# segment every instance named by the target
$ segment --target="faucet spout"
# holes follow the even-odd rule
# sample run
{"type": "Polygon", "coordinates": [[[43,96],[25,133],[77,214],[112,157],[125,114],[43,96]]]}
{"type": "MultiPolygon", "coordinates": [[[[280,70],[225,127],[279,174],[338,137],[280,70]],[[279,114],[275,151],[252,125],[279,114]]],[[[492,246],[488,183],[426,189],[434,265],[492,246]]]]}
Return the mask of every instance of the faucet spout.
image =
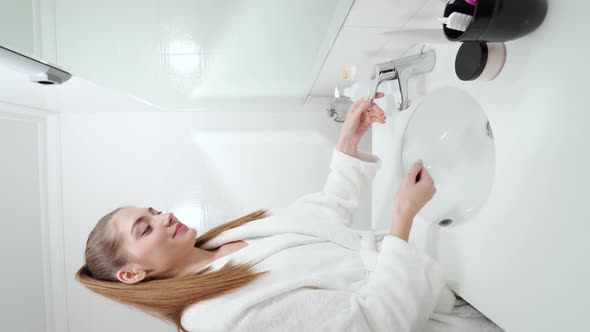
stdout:
{"type": "Polygon", "coordinates": [[[372,93],[369,97],[372,104],[378,88],[382,82],[397,79],[399,86],[401,97],[401,101],[398,110],[403,111],[409,108],[410,102],[408,95],[408,79],[416,75],[430,72],[434,67],[436,60],[436,56],[434,50],[429,51],[418,54],[405,57],[395,60],[382,63],[375,65],[372,78],[375,82],[372,93]]]}

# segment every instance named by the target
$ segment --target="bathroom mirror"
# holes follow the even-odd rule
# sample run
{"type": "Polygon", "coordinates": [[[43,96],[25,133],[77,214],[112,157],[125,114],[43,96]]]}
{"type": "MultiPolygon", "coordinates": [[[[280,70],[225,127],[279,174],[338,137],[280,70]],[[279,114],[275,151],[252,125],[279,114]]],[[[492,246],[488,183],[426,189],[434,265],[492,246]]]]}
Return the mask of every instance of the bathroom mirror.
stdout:
{"type": "Polygon", "coordinates": [[[270,100],[297,103],[304,102],[354,1],[350,0],[257,1],[231,0],[209,1],[130,1],[106,0],[101,2],[69,0],[31,1],[2,0],[0,14],[0,45],[60,67],[72,74],[112,89],[130,94],[149,103],[165,108],[182,109],[198,109],[215,102],[233,100],[245,101],[270,100]]]}

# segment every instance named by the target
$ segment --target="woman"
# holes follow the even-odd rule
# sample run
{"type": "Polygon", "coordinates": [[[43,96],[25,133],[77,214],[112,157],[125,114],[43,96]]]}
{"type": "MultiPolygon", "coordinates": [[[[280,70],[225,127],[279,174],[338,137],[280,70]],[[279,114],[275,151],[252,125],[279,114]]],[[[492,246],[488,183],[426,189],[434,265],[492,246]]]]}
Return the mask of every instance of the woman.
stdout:
{"type": "Polygon", "coordinates": [[[376,155],[357,151],[357,144],[374,122],[385,123],[385,112],[365,99],[355,102],[350,108],[331,162],[331,171],[322,192],[304,196],[285,209],[273,209],[273,213],[261,210],[219,226],[198,237],[195,229],[186,227],[170,213],[162,213],[151,208],[126,207],[117,209],[102,218],[89,235],[85,253],[86,263],[75,275],[79,281],[96,293],[133,306],[172,322],[182,331],[392,331],[455,330],[463,324],[470,331],[481,331],[481,314],[472,319],[452,315],[457,300],[446,286],[444,277],[437,263],[407,243],[414,217],[436,192],[432,178],[420,162],[413,164],[398,191],[393,222],[389,233],[377,234],[372,231],[358,231],[349,227],[363,189],[371,182],[382,162],[376,155]]]}

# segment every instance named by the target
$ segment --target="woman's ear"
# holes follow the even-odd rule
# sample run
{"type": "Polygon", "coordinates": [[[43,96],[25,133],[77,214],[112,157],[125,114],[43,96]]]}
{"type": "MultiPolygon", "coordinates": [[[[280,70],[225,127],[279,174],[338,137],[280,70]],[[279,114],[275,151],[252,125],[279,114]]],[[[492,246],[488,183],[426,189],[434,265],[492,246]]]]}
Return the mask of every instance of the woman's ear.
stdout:
{"type": "Polygon", "coordinates": [[[145,278],[146,274],[145,270],[140,266],[136,264],[127,264],[117,271],[117,279],[122,282],[128,284],[134,284],[141,281],[145,278]]]}

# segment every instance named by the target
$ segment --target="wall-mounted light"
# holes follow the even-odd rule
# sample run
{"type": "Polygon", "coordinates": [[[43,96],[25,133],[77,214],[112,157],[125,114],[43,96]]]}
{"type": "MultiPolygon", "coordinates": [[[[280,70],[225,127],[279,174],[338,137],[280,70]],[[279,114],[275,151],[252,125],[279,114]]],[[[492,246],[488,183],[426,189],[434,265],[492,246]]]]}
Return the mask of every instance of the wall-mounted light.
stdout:
{"type": "Polygon", "coordinates": [[[58,68],[9,49],[4,47],[0,46],[0,64],[4,64],[11,68],[29,75],[31,81],[41,84],[47,85],[60,84],[64,83],[69,80],[72,76],[71,74],[58,68]]]}

